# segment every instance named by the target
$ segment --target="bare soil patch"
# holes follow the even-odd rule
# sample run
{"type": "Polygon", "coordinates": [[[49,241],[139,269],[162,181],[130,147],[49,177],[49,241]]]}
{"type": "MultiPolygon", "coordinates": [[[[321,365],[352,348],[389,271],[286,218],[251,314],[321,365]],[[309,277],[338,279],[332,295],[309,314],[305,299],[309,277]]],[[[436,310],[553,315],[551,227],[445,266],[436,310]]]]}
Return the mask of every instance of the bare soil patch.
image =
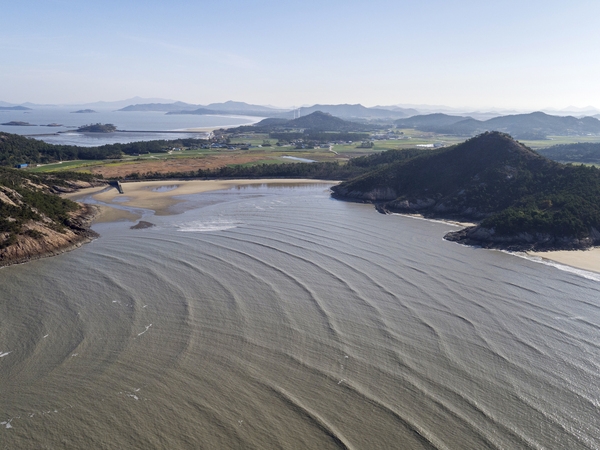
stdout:
{"type": "Polygon", "coordinates": [[[218,168],[232,164],[244,164],[259,161],[267,157],[263,154],[241,155],[213,155],[201,158],[178,158],[137,161],[133,162],[114,165],[101,165],[92,167],[86,169],[95,174],[100,174],[107,178],[120,177],[124,177],[136,172],[142,174],[149,172],[154,172],[163,173],[193,171],[201,169],[211,169],[218,168]]]}

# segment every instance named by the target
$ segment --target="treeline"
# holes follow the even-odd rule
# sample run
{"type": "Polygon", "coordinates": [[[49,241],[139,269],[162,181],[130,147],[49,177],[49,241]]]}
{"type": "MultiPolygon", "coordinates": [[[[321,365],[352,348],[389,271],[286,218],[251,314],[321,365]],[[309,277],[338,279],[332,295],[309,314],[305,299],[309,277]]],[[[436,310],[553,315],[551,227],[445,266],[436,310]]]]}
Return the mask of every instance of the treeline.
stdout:
{"type": "Polygon", "coordinates": [[[411,149],[404,150],[391,150],[382,153],[353,158],[345,165],[338,162],[293,163],[247,165],[233,165],[219,168],[184,172],[176,172],[162,173],[154,172],[142,173],[136,172],[124,178],[137,180],[146,179],[168,179],[173,178],[186,179],[199,178],[212,179],[227,178],[231,179],[240,178],[300,178],[338,180],[348,180],[372,170],[381,169],[396,161],[409,159],[424,153],[431,153],[431,150],[411,149]]]}
{"type": "Polygon", "coordinates": [[[395,162],[409,159],[418,156],[429,154],[434,154],[436,150],[412,149],[405,149],[401,150],[390,150],[378,153],[374,153],[369,155],[353,158],[348,161],[348,166],[353,166],[367,168],[372,168],[386,164],[394,163],[395,162]]]}
{"type": "Polygon", "coordinates": [[[343,165],[336,162],[319,162],[315,163],[293,163],[271,164],[262,164],[251,166],[235,165],[212,169],[202,169],[195,171],[161,173],[155,172],[141,173],[135,172],[124,178],[137,180],[148,179],[170,179],[174,178],[183,179],[233,179],[248,178],[252,179],[259,178],[299,178],[343,180],[359,175],[363,170],[358,167],[343,165]]]}
{"type": "Polygon", "coordinates": [[[570,162],[591,163],[600,164],[600,143],[576,143],[572,144],[565,144],[557,145],[542,149],[537,150],[538,153],[550,159],[563,162],[570,162]]]}
{"type": "Polygon", "coordinates": [[[112,144],[95,147],[86,147],[49,144],[42,141],[14,134],[0,133],[0,166],[7,166],[12,167],[17,164],[28,163],[26,164],[47,163],[69,160],[90,160],[121,159],[123,154],[131,155],[166,152],[173,147],[198,147],[208,144],[208,141],[200,139],[180,139],[175,141],[165,140],[135,142],[124,144],[112,144]]]}

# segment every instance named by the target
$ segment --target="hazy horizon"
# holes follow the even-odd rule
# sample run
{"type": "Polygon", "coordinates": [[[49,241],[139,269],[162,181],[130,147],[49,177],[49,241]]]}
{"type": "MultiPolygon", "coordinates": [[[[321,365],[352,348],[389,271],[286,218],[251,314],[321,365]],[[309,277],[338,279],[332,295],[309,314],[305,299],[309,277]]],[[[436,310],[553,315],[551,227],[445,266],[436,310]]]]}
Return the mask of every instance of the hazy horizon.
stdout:
{"type": "MultiPolygon", "coordinates": [[[[407,109],[415,109],[423,113],[434,112],[445,112],[464,113],[470,111],[483,113],[487,112],[510,113],[525,113],[539,111],[560,113],[562,112],[566,113],[589,112],[595,114],[600,113],[600,108],[597,108],[592,105],[582,106],[570,105],[562,108],[550,106],[543,108],[501,108],[492,106],[486,107],[480,107],[422,104],[402,104],[388,105],[361,105],[369,108],[386,107],[399,107],[407,109]]],[[[122,107],[137,104],[160,103],[170,103],[181,102],[191,104],[193,103],[181,100],[160,98],[135,96],[133,97],[116,100],[100,100],[91,102],[79,103],[38,103],[30,101],[16,102],[7,102],[0,98],[0,106],[23,106],[68,108],[85,107],[92,106],[100,109],[104,103],[106,108],[111,108],[122,107]]],[[[305,103],[300,105],[288,106],[265,104],[257,104],[259,105],[284,110],[291,110],[297,108],[301,108],[310,107],[318,105],[326,105],[326,103],[319,102],[312,104],[305,103]]],[[[224,100],[226,101],[212,102],[216,104],[231,102],[240,102],[237,100],[224,100]]],[[[205,106],[210,105],[207,103],[195,105],[205,106]]],[[[343,102],[336,105],[349,104],[348,102],[343,102]]]]}
{"type": "Polygon", "coordinates": [[[434,0],[425,3],[376,1],[370,3],[334,0],[323,2],[227,1],[209,4],[192,4],[177,1],[167,4],[155,0],[74,4],[63,0],[45,1],[26,0],[3,5],[5,22],[0,32],[4,58],[0,74],[0,100],[15,104],[84,104],[140,97],[157,97],[204,105],[229,100],[288,108],[307,104],[438,105],[467,110],[503,109],[532,110],[600,107],[600,93],[595,85],[600,63],[594,56],[600,37],[595,28],[600,2],[577,0],[570,3],[534,0],[524,3],[511,0],[499,4],[459,0],[450,3],[434,0]]]}

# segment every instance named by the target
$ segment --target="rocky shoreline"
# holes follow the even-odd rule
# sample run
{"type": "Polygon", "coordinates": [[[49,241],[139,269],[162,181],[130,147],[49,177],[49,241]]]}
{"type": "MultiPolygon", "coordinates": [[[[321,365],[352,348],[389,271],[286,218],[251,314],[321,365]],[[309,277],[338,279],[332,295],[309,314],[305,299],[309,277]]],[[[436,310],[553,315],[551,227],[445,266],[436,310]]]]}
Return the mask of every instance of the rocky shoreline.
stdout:
{"type": "MultiPolygon", "coordinates": [[[[508,236],[496,235],[495,230],[485,228],[480,225],[476,224],[457,231],[448,232],[444,237],[445,240],[469,246],[518,252],[534,251],[539,252],[569,250],[585,250],[600,245],[600,232],[593,227],[587,237],[581,238],[570,236],[555,236],[545,233],[531,233],[523,232],[516,235],[508,236]]],[[[376,202],[361,198],[347,198],[338,193],[333,197],[340,200],[363,203],[370,203],[374,205],[377,211],[383,214],[390,214],[394,213],[419,216],[428,219],[442,220],[455,223],[466,222],[479,222],[472,214],[467,215],[432,213],[423,214],[419,209],[426,209],[428,205],[421,208],[408,207],[402,208],[394,207],[388,202],[376,202]]]]}
{"type": "Polygon", "coordinates": [[[33,222],[27,225],[28,235],[22,235],[17,242],[0,250],[0,267],[25,263],[30,261],[61,254],[76,249],[100,236],[90,228],[94,219],[99,213],[99,208],[93,205],[81,204],[80,209],[74,212],[66,224],[67,228],[61,233],[40,222],[33,222]]]}
{"type": "Polygon", "coordinates": [[[447,233],[443,238],[446,240],[459,243],[464,245],[505,250],[510,251],[538,251],[579,250],[589,249],[600,244],[600,233],[592,227],[589,237],[580,238],[567,236],[555,236],[545,233],[530,233],[524,232],[511,236],[498,236],[493,229],[486,229],[477,224],[476,226],[468,227],[461,230],[447,233]]]}

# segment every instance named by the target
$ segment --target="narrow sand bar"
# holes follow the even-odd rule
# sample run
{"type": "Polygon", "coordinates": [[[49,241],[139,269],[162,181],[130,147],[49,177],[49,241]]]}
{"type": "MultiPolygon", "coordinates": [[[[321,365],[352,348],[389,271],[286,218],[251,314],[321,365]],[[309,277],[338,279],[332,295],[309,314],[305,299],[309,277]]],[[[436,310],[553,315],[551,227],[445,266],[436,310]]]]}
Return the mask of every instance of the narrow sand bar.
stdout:
{"type": "MultiPolygon", "coordinates": [[[[261,185],[284,185],[289,186],[307,184],[335,184],[336,181],[304,179],[251,179],[247,180],[191,180],[187,181],[169,180],[121,183],[125,194],[119,194],[115,188],[98,187],[85,189],[64,196],[77,201],[91,195],[94,199],[106,204],[121,205],[133,208],[141,208],[153,210],[156,215],[168,215],[172,214],[169,208],[185,200],[175,197],[218,190],[229,189],[236,186],[261,185]]],[[[104,208],[98,220],[103,222],[118,220],[135,220],[140,217],[131,212],[109,208],[104,208]]]]}

